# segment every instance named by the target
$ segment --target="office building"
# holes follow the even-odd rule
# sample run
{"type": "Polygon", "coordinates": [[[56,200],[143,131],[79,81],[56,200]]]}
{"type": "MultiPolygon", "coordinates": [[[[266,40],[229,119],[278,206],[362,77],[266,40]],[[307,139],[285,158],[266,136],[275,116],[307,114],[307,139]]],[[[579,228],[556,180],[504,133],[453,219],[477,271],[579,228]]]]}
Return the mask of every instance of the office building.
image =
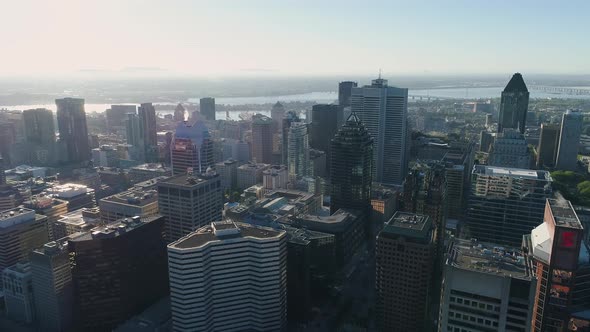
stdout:
{"type": "Polygon", "coordinates": [[[486,153],[489,153],[492,146],[496,137],[496,133],[493,133],[486,130],[482,130],[480,134],[480,141],[479,143],[480,147],[479,151],[486,153]]]}
{"type": "Polygon", "coordinates": [[[559,144],[560,130],[559,125],[551,124],[541,124],[541,129],[539,142],[537,154],[537,168],[541,169],[545,167],[551,168],[555,166],[559,144]]]}
{"type": "Polygon", "coordinates": [[[133,114],[134,116],[137,112],[137,105],[111,105],[111,108],[105,111],[107,128],[112,132],[119,132],[125,130],[126,125],[126,121],[128,118],[128,114],[133,114]]]}
{"type": "Polygon", "coordinates": [[[116,223],[96,228],[87,233],[68,239],[68,249],[71,254],[72,266],[72,280],[74,295],[73,315],[76,331],[86,330],[101,331],[112,330],[131,316],[139,313],[168,293],[166,250],[166,244],[162,235],[164,231],[164,218],[160,216],[141,219],[137,217],[126,219],[116,223]]]}
{"type": "Polygon", "coordinates": [[[157,117],[155,111],[155,107],[150,103],[142,103],[138,108],[138,114],[140,126],[140,132],[142,137],[143,149],[143,156],[145,161],[149,163],[158,162],[157,125],[157,117]]]}
{"type": "Polygon", "coordinates": [[[32,251],[30,258],[33,291],[34,295],[36,321],[38,326],[42,331],[53,332],[70,331],[72,327],[73,295],[72,276],[70,262],[70,257],[67,245],[68,238],[66,237],[46,244],[32,251]]]}
{"type": "Polygon", "coordinates": [[[302,122],[292,122],[288,130],[287,149],[287,164],[290,178],[295,179],[309,175],[309,138],[306,124],[302,122]]]}
{"type": "Polygon", "coordinates": [[[55,238],[53,234],[53,224],[68,212],[68,202],[63,200],[48,196],[38,195],[33,195],[30,199],[23,202],[23,206],[28,209],[34,210],[38,214],[43,215],[47,217],[47,225],[49,240],[54,240],[55,238]]]}
{"type": "Polygon", "coordinates": [[[229,159],[222,162],[215,164],[215,171],[219,174],[221,181],[221,186],[224,191],[228,190],[232,190],[238,188],[238,168],[239,162],[233,159],[229,159]]]}
{"type": "Polygon", "coordinates": [[[436,250],[434,227],[429,217],[411,213],[397,212],[384,226],[377,236],[376,251],[376,268],[377,326],[380,331],[425,331],[431,329],[429,322],[433,321],[431,316],[432,287],[436,250]]]}
{"type": "Polygon", "coordinates": [[[137,183],[142,182],[156,178],[164,176],[171,176],[171,169],[155,162],[150,164],[143,164],[131,167],[129,170],[129,179],[131,183],[137,183]]]}
{"type": "Polygon", "coordinates": [[[263,179],[263,172],[270,167],[270,164],[256,163],[251,162],[237,167],[237,188],[242,189],[242,190],[257,184],[262,183],[263,179]]]}
{"type": "Polygon", "coordinates": [[[476,238],[481,241],[513,246],[519,246],[522,241],[522,236],[529,233],[542,218],[546,199],[552,196],[552,178],[548,172],[539,170],[504,168],[490,166],[476,165],[473,169],[470,196],[468,201],[467,218],[467,237],[476,238]]]}
{"type": "Polygon", "coordinates": [[[29,252],[34,249],[41,246],[49,241],[46,221],[47,217],[36,214],[34,210],[23,208],[16,208],[0,212],[0,271],[21,261],[28,259],[29,252]]]}
{"type": "Polygon", "coordinates": [[[92,208],[96,206],[95,193],[94,189],[92,189],[85,185],[73,183],[65,183],[67,184],[56,185],[46,190],[46,193],[54,197],[68,202],[68,211],[74,211],[83,208],[92,208]]]}
{"type": "Polygon", "coordinates": [[[531,332],[562,331],[584,331],[584,329],[574,329],[568,326],[571,320],[585,314],[587,320],[587,313],[590,308],[590,257],[588,243],[583,242],[583,235],[584,231],[579,219],[570,202],[562,199],[547,199],[544,212],[543,223],[533,229],[530,235],[523,236],[523,246],[528,256],[532,258],[538,282],[535,293],[531,332]]]}
{"type": "Polygon", "coordinates": [[[31,324],[35,318],[35,314],[33,292],[30,263],[26,262],[22,262],[6,268],[2,271],[2,288],[7,317],[13,320],[28,324],[31,324]]]}
{"type": "Polygon", "coordinates": [[[536,281],[530,259],[526,258],[520,248],[503,247],[495,244],[481,243],[476,240],[466,240],[454,239],[450,244],[448,253],[444,267],[438,331],[531,331],[531,322],[536,285],[536,281]]]}
{"type": "Polygon", "coordinates": [[[344,81],[339,83],[338,96],[338,102],[340,107],[342,108],[351,106],[351,103],[352,89],[357,87],[358,86],[357,82],[348,81],[344,81]]]}
{"type": "Polygon", "coordinates": [[[168,245],[169,273],[173,327],[173,331],[282,331],[286,330],[287,314],[287,239],[285,231],[258,227],[247,224],[228,222],[214,222],[168,245]]]}
{"type": "Polygon", "coordinates": [[[189,234],[197,229],[214,221],[221,219],[223,207],[223,193],[219,176],[213,172],[202,174],[185,174],[172,177],[158,183],[158,200],[160,213],[166,217],[166,233],[168,242],[174,241],[185,235],[189,234]]]}
{"type": "Polygon", "coordinates": [[[263,171],[262,177],[263,179],[262,181],[264,189],[268,190],[283,189],[287,189],[287,185],[289,181],[288,171],[286,166],[282,165],[273,165],[263,171]]]}
{"type": "Polygon", "coordinates": [[[259,114],[255,114],[252,118],[252,140],[251,144],[252,154],[252,160],[257,163],[261,163],[272,164],[273,140],[273,120],[266,116],[259,114]]]}
{"type": "Polygon", "coordinates": [[[0,186],[4,185],[6,184],[6,180],[5,167],[4,159],[0,156],[0,186]]]}
{"type": "Polygon", "coordinates": [[[523,135],[525,132],[526,121],[529,99],[529,93],[522,76],[520,73],[515,73],[506,86],[501,95],[501,100],[498,125],[498,133],[502,133],[506,129],[510,128],[518,131],[523,135]]]}
{"type": "Polygon", "coordinates": [[[473,169],[475,153],[475,144],[472,142],[454,142],[441,160],[446,168],[445,172],[446,184],[446,193],[448,205],[448,217],[456,220],[463,218],[466,204],[465,193],[469,191],[472,169],[473,169]]]}
{"type": "MultiPolygon", "coordinates": [[[[335,136],[343,121],[344,121],[343,116],[342,105],[326,104],[320,104],[312,106],[309,144],[311,148],[326,152],[327,161],[326,170],[330,169],[331,146],[330,142],[335,136]]],[[[344,83],[353,83],[351,82],[341,82],[340,86],[344,83]]],[[[350,95],[346,98],[350,99],[350,95]]]]}
{"type": "Polygon", "coordinates": [[[373,179],[372,175],[373,151],[373,140],[359,118],[353,113],[346,121],[334,138],[331,143],[332,158],[330,171],[331,177],[331,203],[330,210],[333,213],[341,208],[348,208],[366,211],[370,208],[371,188],[373,179]]]}
{"type": "Polygon", "coordinates": [[[196,173],[204,173],[210,167],[214,165],[213,147],[213,143],[208,130],[204,123],[200,121],[192,123],[183,121],[177,125],[171,148],[171,156],[172,170],[174,175],[185,174],[189,168],[196,173]]]}
{"type": "Polygon", "coordinates": [[[131,114],[127,114],[127,119],[125,123],[126,127],[126,140],[127,144],[131,145],[130,152],[130,157],[134,160],[145,160],[145,148],[143,126],[141,119],[138,114],[131,114]]]}
{"type": "Polygon", "coordinates": [[[56,221],[49,225],[51,228],[51,233],[54,239],[59,239],[81,232],[86,232],[102,224],[100,217],[100,210],[96,207],[94,208],[83,208],[69,212],[63,215],[56,221]]]}
{"type": "Polygon", "coordinates": [[[568,110],[563,114],[561,125],[559,143],[556,161],[556,169],[563,170],[577,170],[577,158],[581,133],[583,125],[583,117],[581,112],[568,110]]]}
{"type": "Polygon", "coordinates": [[[155,215],[159,213],[158,204],[158,197],[157,190],[142,191],[134,190],[130,190],[124,192],[103,198],[99,202],[100,217],[102,222],[111,223],[121,219],[135,217],[133,216],[147,217],[155,215]]]}
{"type": "Polygon", "coordinates": [[[0,211],[9,210],[16,207],[21,204],[23,199],[20,193],[17,189],[10,185],[0,185],[0,211]]]}
{"type": "Polygon", "coordinates": [[[284,117],[285,119],[286,112],[285,108],[281,103],[277,101],[273,106],[271,109],[271,117],[273,125],[273,133],[281,133],[283,129],[282,128],[282,124],[284,117]]]}
{"type": "Polygon", "coordinates": [[[409,130],[407,120],[407,110],[408,90],[404,88],[389,87],[387,80],[380,78],[373,80],[371,85],[352,89],[351,104],[351,111],[357,115],[373,139],[373,180],[380,183],[401,185],[406,174],[408,162],[408,152],[410,144],[409,130]]]}
{"type": "Polygon", "coordinates": [[[279,149],[281,152],[281,162],[285,165],[289,166],[289,137],[291,125],[294,123],[298,123],[305,124],[299,117],[296,112],[290,111],[285,113],[284,117],[282,120],[281,133],[282,131],[281,141],[279,149]]]}
{"type": "Polygon", "coordinates": [[[214,121],[216,118],[216,114],[215,116],[216,111],[215,106],[215,98],[210,97],[200,98],[200,112],[203,117],[207,120],[214,121]]]}
{"type": "Polygon", "coordinates": [[[398,209],[398,202],[400,194],[396,189],[380,186],[374,186],[372,189],[371,199],[372,213],[371,218],[376,224],[381,225],[388,221],[398,209]]]}
{"type": "Polygon", "coordinates": [[[75,163],[84,162],[90,160],[90,147],[89,143],[86,116],[84,108],[84,99],[72,98],[64,98],[62,99],[56,99],[57,111],[57,120],[59,132],[59,139],[65,147],[68,162],[75,163]]]}
{"type": "Polygon", "coordinates": [[[314,178],[320,177],[323,178],[327,177],[328,174],[327,169],[327,157],[326,152],[314,149],[309,149],[308,153],[309,157],[308,176],[314,178]]]}
{"type": "Polygon", "coordinates": [[[522,134],[516,130],[507,128],[502,133],[498,133],[489,151],[488,164],[492,166],[527,169],[531,168],[531,152],[529,151],[528,144],[522,134]]]}
{"type": "Polygon", "coordinates": [[[185,115],[186,111],[182,104],[179,103],[176,107],[174,113],[173,117],[174,121],[178,122],[185,121],[185,115]]]}
{"type": "Polygon", "coordinates": [[[23,111],[22,115],[23,117],[23,122],[26,140],[29,143],[40,145],[54,144],[56,140],[56,137],[53,114],[51,110],[40,108],[38,109],[31,109],[23,111]]]}
{"type": "Polygon", "coordinates": [[[114,146],[107,145],[103,145],[98,148],[91,149],[92,160],[93,166],[98,167],[119,167],[120,152],[116,150],[114,146]]]}

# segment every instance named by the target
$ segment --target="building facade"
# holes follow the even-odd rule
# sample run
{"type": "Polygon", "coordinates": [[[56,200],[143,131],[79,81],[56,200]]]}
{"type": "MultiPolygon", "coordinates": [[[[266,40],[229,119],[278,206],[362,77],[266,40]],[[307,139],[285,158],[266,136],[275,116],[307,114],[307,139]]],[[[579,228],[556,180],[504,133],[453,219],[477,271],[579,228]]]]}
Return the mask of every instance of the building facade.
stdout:
{"type": "Polygon", "coordinates": [[[89,143],[86,116],[84,108],[84,99],[72,98],[64,98],[62,99],[56,99],[57,111],[57,121],[58,125],[60,142],[65,146],[65,150],[67,154],[67,161],[73,163],[84,162],[90,160],[90,147],[89,143]]]}
{"type": "Polygon", "coordinates": [[[556,163],[558,148],[559,146],[560,128],[558,125],[546,124],[541,124],[540,136],[537,154],[537,160],[536,162],[537,168],[541,169],[544,167],[550,168],[555,167],[556,163]]]}
{"type": "Polygon", "coordinates": [[[47,217],[36,214],[34,210],[23,208],[15,208],[13,209],[0,212],[0,271],[21,261],[28,259],[29,252],[35,248],[39,247],[48,242],[47,217]]]}
{"type": "Polygon", "coordinates": [[[2,273],[2,288],[6,310],[6,316],[12,319],[23,323],[30,324],[35,320],[35,309],[31,273],[31,268],[29,262],[22,262],[5,268],[2,273]]]}
{"type": "Polygon", "coordinates": [[[208,130],[204,123],[200,121],[190,124],[185,121],[178,123],[171,146],[171,155],[172,171],[174,175],[183,174],[189,169],[196,173],[205,173],[208,168],[214,165],[213,143],[208,130]]]}
{"type": "Polygon", "coordinates": [[[215,98],[210,97],[200,98],[200,112],[203,117],[207,120],[209,120],[213,121],[216,119],[215,112],[216,112],[215,105],[215,98]]]}
{"type": "Polygon", "coordinates": [[[523,135],[525,132],[526,121],[529,99],[529,93],[522,76],[520,73],[515,73],[503,91],[501,96],[501,100],[498,125],[498,133],[502,133],[505,129],[509,128],[517,130],[523,135]]]}
{"type": "Polygon", "coordinates": [[[529,151],[528,144],[523,135],[518,130],[507,128],[502,133],[498,133],[496,136],[489,152],[488,160],[488,164],[492,166],[527,169],[531,168],[531,152],[529,151]]]}
{"type": "Polygon", "coordinates": [[[257,114],[252,117],[252,143],[251,141],[252,158],[254,162],[261,163],[272,164],[273,142],[273,120],[265,115],[257,114]]]}
{"type": "Polygon", "coordinates": [[[562,170],[577,170],[577,160],[578,150],[583,124],[583,115],[579,112],[568,110],[563,114],[562,119],[556,163],[556,168],[562,170]]]}

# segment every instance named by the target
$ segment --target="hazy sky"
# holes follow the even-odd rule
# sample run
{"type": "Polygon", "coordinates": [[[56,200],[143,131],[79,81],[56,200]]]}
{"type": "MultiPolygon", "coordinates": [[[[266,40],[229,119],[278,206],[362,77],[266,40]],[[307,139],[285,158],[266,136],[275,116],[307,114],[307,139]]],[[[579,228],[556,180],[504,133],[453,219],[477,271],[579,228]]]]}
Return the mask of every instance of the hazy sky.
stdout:
{"type": "Polygon", "coordinates": [[[237,75],[319,75],[374,74],[381,67],[385,75],[402,74],[496,73],[501,74],[516,72],[590,74],[590,20],[590,1],[497,0],[367,1],[278,0],[270,1],[246,0],[225,1],[125,0],[0,0],[0,76],[94,74],[104,71],[114,74],[122,73],[149,72],[171,75],[212,76],[237,75]]]}

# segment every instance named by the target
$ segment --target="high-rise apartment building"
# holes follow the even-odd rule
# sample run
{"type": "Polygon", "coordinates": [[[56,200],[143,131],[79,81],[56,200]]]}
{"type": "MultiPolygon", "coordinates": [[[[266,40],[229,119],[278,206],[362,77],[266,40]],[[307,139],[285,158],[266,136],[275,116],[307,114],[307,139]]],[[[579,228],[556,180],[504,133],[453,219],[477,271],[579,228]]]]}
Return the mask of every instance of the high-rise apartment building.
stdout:
{"type": "Polygon", "coordinates": [[[577,170],[577,158],[581,133],[583,125],[583,117],[581,112],[568,110],[563,114],[561,125],[559,143],[556,161],[556,168],[562,170],[577,170]]]}
{"type": "Polygon", "coordinates": [[[308,125],[302,122],[292,122],[288,130],[287,147],[287,164],[290,178],[293,179],[309,175],[309,144],[308,125]]]}
{"type": "Polygon", "coordinates": [[[56,99],[57,111],[57,121],[58,125],[60,142],[64,144],[68,162],[76,163],[90,160],[90,147],[89,143],[86,116],[84,108],[84,99],[72,98],[65,98],[61,99],[56,99]]]}
{"type": "Polygon", "coordinates": [[[373,140],[361,121],[357,116],[353,113],[346,121],[332,140],[331,145],[332,156],[330,173],[331,175],[331,200],[330,211],[333,213],[342,208],[358,209],[364,211],[370,211],[372,176],[373,150],[373,140]]]}
{"type": "Polygon", "coordinates": [[[158,200],[160,213],[166,217],[166,229],[167,241],[171,242],[194,231],[199,228],[212,222],[221,219],[223,207],[223,193],[219,176],[213,172],[201,174],[184,174],[172,177],[158,183],[158,200]]]}
{"type": "Polygon", "coordinates": [[[151,103],[142,103],[138,108],[138,114],[140,125],[144,151],[143,154],[146,162],[158,162],[157,126],[155,108],[151,103]]]}
{"type": "Polygon", "coordinates": [[[205,97],[200,99],[200,112],[203,117],[207,120],[208,120],[212,121],[216,119],[215,112],[216,112],[215,103],[215,98],[209,97],[205,97]]]}
{"type": "Polygon", "coordinates": [[[430,324],[431,320],[432,283],[435,265],[436,243],[433,224],[429,217],[411,213],[397,212],[384,226],[377,237],[376,248],[376,285],[377,307],[377,326],[380,331],[425,331],[431,328],[430,324]]]}
{"type": "Polygon", "coordinates": [[[561,198],[547,200],[544,212],[543,223],[533,229],[530,235],[523,236],[523,244],[525,251],[532,259],[538,281],[535,294],[531,331],[536,332],[584,331],[583,327],[575,328],[570,325],[571,319],[576,317],[581,313],[586,312],[586,320],[590,304],[590,257],[588,243],[583,242],[584,230],[580,221],[570,202],[561,198]]]}
{"type": "Polygon", "coordinates": [[[537,159],[536,163],[538,168],[549,167],[551,168],[555,166],[559,144],[560,130],[559,125],[551,124],[541,124],[540,136],[537,154],[537,159]]]}
{"type": "Polygon", "coordinates": [[[469,240],[454,239],[450,245],[444,268],[438,331],[530,331],[536,283],[530,259],[526,258],[520,248],[503,247],[499,245],[479,242],[475,239],[469,240]]]}
{"type": "Polygon", "coordinates": [[[35,248],[39,247],[48,242],[48,234],[46,221],[48,217],[36,214],[34,210],[23,208],[16,208],[0,212],[0,271],[15,264],[20,261],[28,259],[29,252],[35,248]]]}
{"type": "Polygon", "coordinates": [[[247,224],[228,222],[214,222],[168,245],[169,276],[170,284],[173,331],[282,331],[286,330],[287,310],[287,237],[285,231],[258,227],[247,224]]]}
{"type": "Polygon", "coordinates": [[[208,168],[214,165],[213,142],[210,136],[207,128],[203,122],[198,121],[191,124],[184,122],[179,123],[176,129],[172,143],[171,150],[171,156],[172,170],[174,175],[182,174],[186,173],[189,169],[196,173],[202,173],[206,172],[208,168]]]}
{"type": "Polygon", "coordinates": [[[51,110],[41,108],[37,109],[31,109],[23,111],[23,117],[24,129],[27,142],[40,145],[52,144],[56,142],[56,137],[53,114],[51,110]]]}
{"type": "Polygon", "coordinates": [[[468,237],[477,239],[481,241],[513,246],[519,246],[522,241],[522,236],[529,233],[542,218],[546,199],[552,196],[552,178],[548,172],[540,170],[517,169],[478,165],[473,168],[471,190],[468,203],[466,228],[468,237]]]}
{"type": "Polygon", "coordinates": [[[522,134],[525,134],[526,119],[529,100],[529,93],[522,76],[520,73],[515,73],[506,86],[501,95],[501,100],[498,125],[498,132],[500,133],[504,131],[504,129],[511,128],[517,130],[522,134]]]}
{"type": "Polygon", "coordinates": [[[110,331],[130,317],[141,312],[168,293],[166,250],[166,244],[162,235],[164,230],[164,217],[156,216],[143,219],[136,217],[105,226],[96,228],[89,232],[68,239],[68,247],[72,262],[72,282],[74,294],[73,315],[76,331],[110,331]]]}
{"type": "Polygon", "coordinates": [[[252,143],[251,141],[252,156],[253,162],[260,163],[272,164],[273,140],[273,120],[266,116],[259,114],[255,114],[252,118],[252,143]]]}
{"type": "Polygon", "coordinates": [[[4,269],[1,274],[2,280],[2,288],[6,312],[6,316],[13,320],[28,324],[31,324],[35,318],[35,314],[33,292],[31,273],[31,268],[29,262],[20,262],[4,269]]]}
{"type": "Polygon", "coordinates": [[[288,172],[287,167],[283,165],[274,165],[263,171],[262,178],[263,176],[263,185],[264,189],[270,190],[281,189],[287,189],[287,185],[289,181],[288,172]]]}
{"type": "Polygon", "coordinates": [[[339,83],[338,96],[338,101],[340,108],[349,107],[351,104],[352,89],[357,87],[358,86],[357,82],[348,81],[344,81],[339,83]]]}
{"type": "Polygon", "coordinates": [[[373,180],[380,183],[401,185],[407,172],[409,143],[409,131],[407,119],[407,110],[408,90],[404,88],[389,87],[386,79],[379,78],[372,81],[371,85],[352,89],[351,104],[351,111],[357,115],[373,139],[374,143],[373,154],[373,180]]]}
{"type": "Polygon", "coordinates": [[[345,119],[343,119],[343,111],[341,105],[327,104],[313,105],[311,113],[312,119],[310,126],[310,133],[309,144],[311,148],[326,152],[327,167],[328,172],[330,167],[331,149],[330,143],[336,134],[340,126],[345,119]]]}
{"type": "Polygon", "coordinates": [[[30,258],[32,275],[32,283],[35,302],[35,312],[37,325],[42,331],[55,332],[70,331],[72,327],[73,295],[72,277],[70,261],[70,257],[67,245],[68,238],[66,237],[46,244],[32,251],[30,258]]]}
{"type": "Polygon", "coordinates": [[[529,151],[528,144],[523,134],[514,129],[507,128],[502,133],[498,133],[495,138],[489,151],[488,164],[492,166],[527,169],[531,168],[531,152],[529,151]]]}
{"type": "Polygon", "coordinates": [[[289,136],[291,125],[294,123],[304,123],[294,111],[290,111],[285,113],[284,117],[282,120],[282,124],[281,128],[282,132],[281,139],[281,144],[280,149],[282,154],[281,159],[281,163],[288,166],[289,160],[289,136]]]}

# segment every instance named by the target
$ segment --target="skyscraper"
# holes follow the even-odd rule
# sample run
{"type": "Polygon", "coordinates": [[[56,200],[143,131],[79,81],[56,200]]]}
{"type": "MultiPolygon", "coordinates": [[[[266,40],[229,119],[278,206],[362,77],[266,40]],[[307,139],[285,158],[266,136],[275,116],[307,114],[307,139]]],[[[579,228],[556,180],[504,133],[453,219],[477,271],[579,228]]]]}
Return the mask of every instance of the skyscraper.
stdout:
{"type": "Polygon", "coordinates": [[[68,242],[68,248],[72,261],[72,280],[74,295],[73,315],[77,331],[110,331],[130,317],[141,312],[168,293],[166,249],[166,244],[162,235],[164,230],[164,219],[161,215],[143,219],[137,217],[126,219],[116,223],[96,228],[87,233],[71,237],[68,242]]]}
{"type": "Polygon", "coordinates": [[[38,108],[40,109],[31,109],[23,111],[23,117],[26,140],[26,142],[40,145],[51,144],[55,143],[56,139],[53,114],[49,109],[38,108]]]}
{"type": "Polygon", "coordinates": [[[331,141],[332,160],[331,161],[331,203],[330,210],[332,214],[341,208],[356,209],[368,212],[371,206],[372,164],[373,160],[373,140],[359,118],[353,112],[331,141]]]}
{"type": "Polygon", "coordinates": [[[29,252],[33,249],[41,246],[49,241],[46,221],[48,217],[36,214],[34,210],[23,208],[15,208],[11,210],[0,211],[0,271],[15,264],[20,261],[28,259],[29,252]]]}
{"type": "Polygon", "coordinates": [[[205,97],[200,99],[200,114],[204,116],[206,120],[211,120],[211,121],[216,119],[215,112],[216,112],[215,103],[215,98],[209,97],[205,97]]]}
{"type": "Polygon", "coordinates": [[[556,168],[562,170],[577,170],[577,159],[580,137],[583,125],[583,117],[581,113],[576,111],[567,110],[563,115],[560,132],[559,144],[556,162],[556,168]]]}
{"type": "MultiPolygon", "coordinates": [[[[327,104],[319,104],[313,106],[311,111],[312,121],[310,127],[309,145],[313,148],[325,152],[327,160],[327,170],[330,170],[330,160],[331,154],[330,143],[336,134],[343,120],[343,111],[341,105],[327,104]]],[[[341,85],[346,82],[342,82],[341,85]]]]}
{"type": "Polygon", "coordinates": [[[531,168],[531,152],[529,151],[528,144],[523,134],[514,129],[507,128],[502,132],[497,134],[489,151],[488,164],[492,166],[527,169],[531,168]]]}
{"type": "Polygon", "coordinates": [[[127,144],[131,145],[130,152],[130,157],[134,160],[138,160],[145,161],[145,149],[144,138],[143,125],[139,116],[136,114],[129,113],[131,114],[127,114],[126,127],[126,134],[127,144]]]}
{"type": "Polygon", "coordinates": [[[137,110],[137,105],[111,105],[111,108],[106,110],[106,120],[108,129],[113,132],[119,131],[124,129],[127,118],[129,113],[136,114],[137,110]]]}
{"type": "Polygon", "coordinates": [[[409,135],[407,119],[407,108],[408,90],[404,88],[388,87],[387,80],[380,78],[373,80],[371,85],[352,89],[351,104],[351,111],[355,112],[373,139],[374,143],[373,155],[373,181],[388,184],[402,184],[407,171],[409,142],[409,135]]]}
{"type": "Polygon", "coordinates": [[[293,122],[288,130],[288,138],[287,143],[288,157],[287,164],[290,178],[293,179],[306,176],[309,174],[309,138],[306,124],[302,122],[293,122]]]}
{"type": "Polygon", "coordinates": [[[6,184],[6,180],[5,169],[4,159],[0,156],[0,186],[6,184]]]}
{"type": "Polygon", "coordinates": [[[410,213],[397,212],[384,226],[377,237],[376,250],[376,285],[377,307],[377,324],[379,331],[428,331],[431,327],[427,324],[432,321],[430,314],[432,282],[434,272],[436,249],[434,227],[429,217],[410,213]]]}
{"type": "Polygon", "coordinates": [[[168,245],[169,274],[170,284],[173,331],[284,331],[286,327],[287,311],[287,239],[285,231],[258,227],[247,224],[228,222],[214,222],[168,245]]]}
{"type": "Polygon", "coordinates": [[[155,108],[151,103],[142,103],[138,109],[138,114],[140,122],[141,127],[141,131],[143,135],[144,153],[144,157],[146,162],[158,162],[157,128],[155,108]]]}
{"type": "Polygon", "coordinates": [[[158,200],[160,213],[166,217],[166,229],[167,241],[171,242],[194,231],[199,228],[212,222],[221,219],[223,207],[223,192],[221,186],[221,181],[218,175],[213,172],[196,175],[188,174],[178,175],[158,183],[158,200]]]}
{"type": "Polygon", "coordinates": [[[348,107],[351,105],[351,101],[352,89],[358,86],[357,82],[348,81],[344,81],[339,83],[338,95],[338,99],[339,105],[341,108],[348,107]]]}
{"type": "Polygon", "coordinates": [[[174,113],[174,121],[180,122],[181,121],[185,121],[185,113],[186,111],[182,104],[179,103],[176,107],[174,113]]]}
{"type": "Polygon", "coordinates": [[[532,258],[538,280],[535,297],[531,331],[535,332],[560,331],[584,331],[584,329],[567,329],[570,318],[580,312],[588,311],[590,307],[590,285],[588,281],[590,277],[590,258],[588,244],[583,241],[584,229],[571,203],[562,199],[548,199],[545,207],[543,223],[532,230],[530,234],[523,237],[523,245],[525,252],[532,258]]]}
{"type": "MultiPolygon", "coordinates": [[[[290,111],[285,113],[284,112],[284,117],[281,122],[282,124],[280,127],[282,131],[281,151],[282,155],[281,160],[282,164],[288,166],[289,160],[289,150],[288,146],[289,142],[289,131],[292,124],[296,122],[300,122],[303,123],[295,111],[290,111]]],[[[273,122],[274,124],[274,119],[273,122]]]]}
{"type": "Polygon", "coordinates": [[[67,155],[68,162],[75,163],[82,162],[90,160],[91,155],[88,137],[88,133],[85,110],[84,109],[84,99],[72,98],[65,98],[61,99],[56,99],[57,111],[57,118],[60,141],[64,144],[67,155]]]}
{"type": "Polygon", "coordinates": [[[559,143],[560,131],[560,126],[553,124],[541,124],[541,128],[537,159],[537,168],[550,167],[554,167],[556,161],[559,143]]]}
{"type": "Polygon", "coordinates": [[[200,121],[193,123],[183,121],[178,124],[174,135],[171,147],[171,160],[173,173],[174,175],[187,173],[187,169],[192,168],[194,173],[202,173],[206,172],[207,168],[214,165],[213,147],[213,143],[208,130],[204,123],[200,121]]]}
{"type": "Polygon", "coordinates": [[[30,324],[33,322],[35,313],[30,263],[26,262],[20,262],[10,266],[3,270],[0,274],[3,286],[3,293],[6,316],[13,320],[19,321],[23,323],[30,324]]]}
{"type": "Polygon", "coordinates": [[[515,73],[502,92],[498,125],[498,132],[500,133],[507,128],[517,129],[522,134],[524,134],[529,100],[529,93],[522,76],[520,73],[515,73]]]}
{"type": "Polygon", "coordinates": [[[473,168],[471,190],[468,202],[466,230],[469,237],[475,238],[481,241],[517,247],[521,244],[523,235],[529,233],[542,218],[546,199],[552,196],[551,184],[552,180],[549,172],[523,169],[506,168],[478,165],[473,168]]]}
{"type": "Polygon", "coordinates": [[[271,117],[273,124],[273,132],[278,132],[278,133],[282,132],[282,122],[286,112],[285,108],[281,103],[277,101],[273,106],[271,109],[271,117]]]}
{"type": "Polygon", "coordinates": [[[252,158],[254,162],[261,163],[272,164],[273,138],[273,120],[270,118],[261,114],[255,114],[252,118],[252,158]]]}

